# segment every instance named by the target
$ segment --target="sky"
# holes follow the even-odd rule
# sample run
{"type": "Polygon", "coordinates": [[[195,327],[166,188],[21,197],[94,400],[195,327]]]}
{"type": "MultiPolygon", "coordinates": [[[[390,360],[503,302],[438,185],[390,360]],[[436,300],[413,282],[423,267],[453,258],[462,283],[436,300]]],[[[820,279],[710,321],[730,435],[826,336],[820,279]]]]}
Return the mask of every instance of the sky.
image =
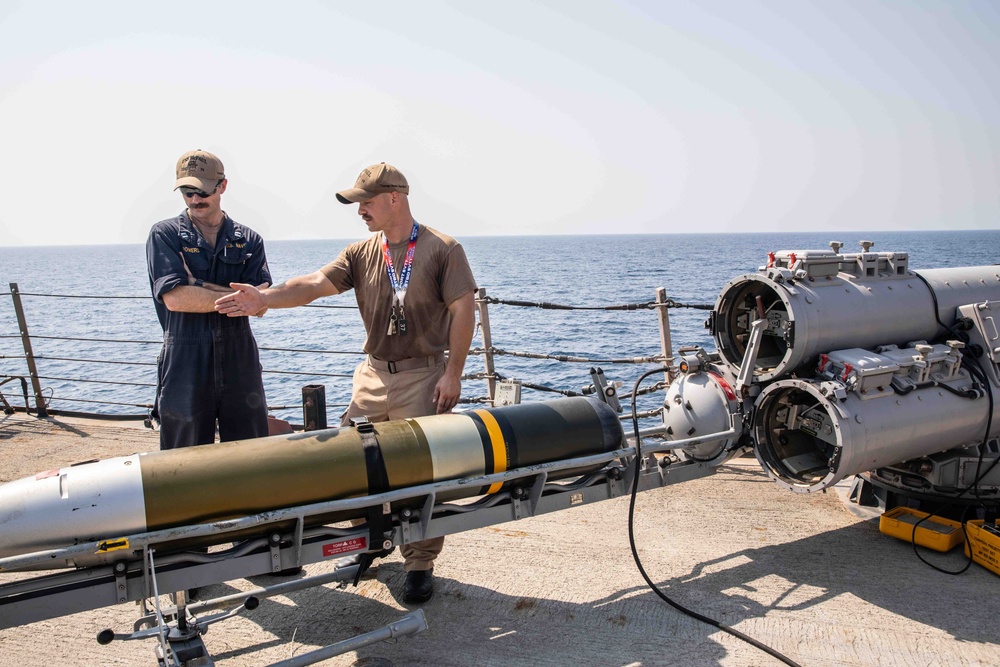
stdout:
{"type": "Polygon", "coordinates": [[[361,238],[367,234],[355,210],[335,200],[366,165],[387,161],[407,175],[415,219],[454,236],[556,234],[978,229],[1000,228],[1000,2],[982,1],[772,0],[474,2],[206,0],[199,3],[7,0],[0,4],[0,246],[143,243],[153,222],[177,215],[185,205],[173,189],[175,160],[191,148],[209,150],[223,159],[229,181],[222,208],[269,240],[361,238]]]}

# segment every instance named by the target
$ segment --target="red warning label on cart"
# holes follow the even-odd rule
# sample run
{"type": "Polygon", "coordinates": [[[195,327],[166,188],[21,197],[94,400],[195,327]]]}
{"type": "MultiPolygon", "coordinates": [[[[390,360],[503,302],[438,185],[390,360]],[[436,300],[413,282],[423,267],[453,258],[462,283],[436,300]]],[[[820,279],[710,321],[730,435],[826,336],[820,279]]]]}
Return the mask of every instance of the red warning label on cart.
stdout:
{"type": "Polygon", "coordinates": [[[323,544],[322,551],[324,557],[328,557],[338,555],[343,553],[361,550],[366,550],[367,546],[367,537],[355,538],[342,541],[323,544]]]}

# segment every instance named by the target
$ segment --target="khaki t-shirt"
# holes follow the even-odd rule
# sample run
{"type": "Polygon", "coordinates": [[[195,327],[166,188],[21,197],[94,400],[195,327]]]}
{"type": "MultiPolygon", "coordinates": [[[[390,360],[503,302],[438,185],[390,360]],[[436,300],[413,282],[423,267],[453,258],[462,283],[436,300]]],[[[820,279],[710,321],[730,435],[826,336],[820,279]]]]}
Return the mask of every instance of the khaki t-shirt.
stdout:
{"type": "MultiPolygon", "coordinates": [[[[387,335],[393,300],[393,289],[388,277],[381,244],[382,233],[347,246],[337,259],[320,269],[341,293],[354,288],[367,335],[364,347],[365,352],[381,360],[392,361],[435,354],[448,349],[450,318],[448,306],[458,298],[476,289],[476,283],[463,248],[455,239],[423,225],[419,225],[410,278],[404,301],[404,310],[407,326],[407,335],[387,335]]],[[[389,246],[398,279],[402,271],[409,238],[401,243],[389,246]]]]}

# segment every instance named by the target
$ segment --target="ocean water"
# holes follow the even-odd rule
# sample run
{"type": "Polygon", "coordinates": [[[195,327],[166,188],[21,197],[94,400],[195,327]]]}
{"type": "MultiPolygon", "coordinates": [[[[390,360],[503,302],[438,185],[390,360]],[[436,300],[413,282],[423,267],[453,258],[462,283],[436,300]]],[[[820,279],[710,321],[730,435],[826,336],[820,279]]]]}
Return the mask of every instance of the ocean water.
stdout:
{"type": "MultiPolygon", "coordinates": [[[[727,281],[765,265],[768,251],[827,248],[830,240],[845,242],[844,252],[856,252],[861,237],[875,242],[874,251],[908,251],[912,269],[1000,263],[1000,230],[985,231],[772,233],[768,234],[693,234],[461,238],[480,286],[493,298],[594,307],[653,301],[657,287],[664,287],[668,297],[683,303],[712,305],[727,281]]],[[[0,248],[0,292],[9,292],[8,283],[19,285],[44,393],[53,409],[116,414],[142,414],[154,395],[155,369],[161,335],[150,300],[143,245],[0,248]],[[65,339],[106,339],[118,342],[65,339]]],[[[253,325],[261,352],[268,402],[276,416],[301,422],[301,386],[324,384],[330,425],[335,425],[350,396],[350,374],[361,357],[364,331],[350,293],[320,300],[312,307],[271,311],[253,325]]],[[[661,350],[656,311],[547,310],[495,304],[488,307],[494,346],[503,350],[602,359],[656,355],[661,350]]],[[[589,365],[500,355],[495,368],[503,376],[558,389],[577,391],[590,382],[589,365]]],[[[266,241],[269,262],[275,282],[315,270],[334,258],[350,240],[266,241]]],[[[11,298],[0,295],[0,379],[27,374],[11,298]]],[[[714,350],[714,343],[704,327],[705,310],[670,309],[672,346],[699,345],[714,350]]],[[[608,379],[621,381],[628,392],[636,378],[655,364],[624,365],[600,363],[608,379]]],[[[464,398],[486,397],[485,381],[471,379],[463,384],[464,398]]],[[[20,384],[15,381],[0,386],[0,392],[20,406],[20,384]]],[[[470,354],[465,373],[483,372],[484,356],[470,354]]],[[[522,400],[543,400],[557,395],[525,388],[522,400]]],[[[661,393],[640,399],[640,409],[654,409],[662,399],[661,393]]],[[[478,332],[472,346],[483,345],[478,332]]]]}

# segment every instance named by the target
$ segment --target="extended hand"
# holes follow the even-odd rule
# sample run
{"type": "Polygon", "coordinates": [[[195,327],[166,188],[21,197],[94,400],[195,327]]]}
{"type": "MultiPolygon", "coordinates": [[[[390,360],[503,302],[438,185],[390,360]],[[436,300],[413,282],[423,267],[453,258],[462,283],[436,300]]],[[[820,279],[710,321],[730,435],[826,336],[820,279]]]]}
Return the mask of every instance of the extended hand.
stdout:
{"type": "Polygon", "coordinates": [[[236,291],[220,298],[215,303],[215,310],[230,317],[237,317],[255,315],[261,315],[267,309],[264,296],[260,291],[269,287],[269,283],[265,282],[255,287],[249,284],[235,283],[230,283],[230,287],[236,291]]]}

